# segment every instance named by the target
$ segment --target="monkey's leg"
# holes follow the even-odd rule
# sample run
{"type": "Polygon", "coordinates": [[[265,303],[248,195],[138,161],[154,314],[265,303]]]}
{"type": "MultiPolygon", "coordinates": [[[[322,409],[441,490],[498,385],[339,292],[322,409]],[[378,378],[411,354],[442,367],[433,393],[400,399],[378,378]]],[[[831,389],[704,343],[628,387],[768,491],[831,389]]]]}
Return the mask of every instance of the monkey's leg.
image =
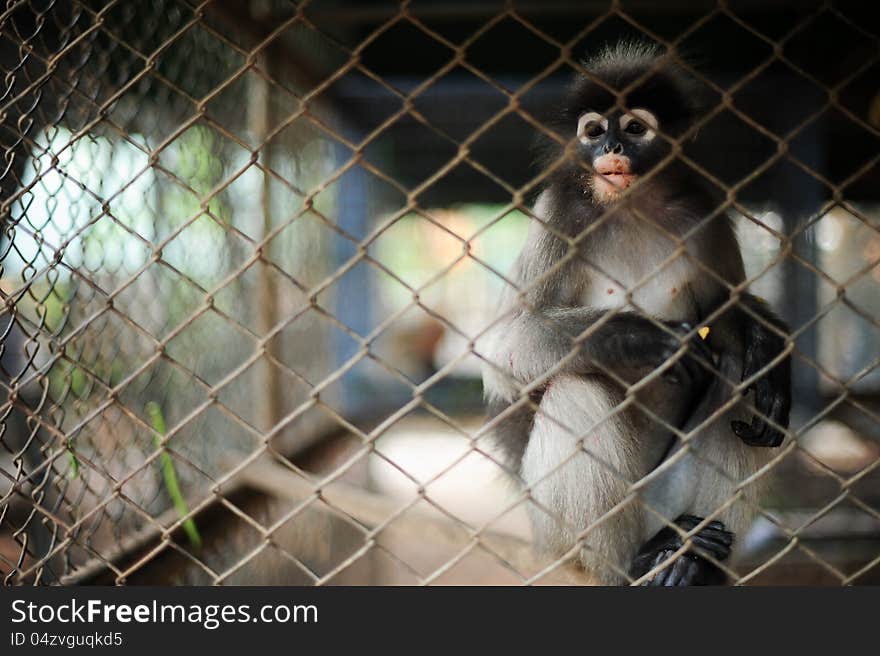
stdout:
{"type": "Polygon", "coordinates": [[[642,512],[636,499],[629,499],[632,481],[637,480],[655,464],[659,455],[646,447],[644,437],[634,429],[631,417],[615,409],[620,400],[619,395],[600,379],[562,375],[554,378],[544,393],[522,461],[521,474],[534,502],[528,505],[536,541],[544,549],[560,556],[578,544],[578,560],[585,570],[601,584],[612,585],[625,582],[625,573],[641,542],[643,533],[642,512]]]}
{"type": "MultiPolygon", "coordinates": [[[[669,587],[680,586],[707,585],[720,585],[726,582],[726,574],[714,564],[696,553],[688,551],[656,574],[644,585],[669,587]]],[[[634,579],[642,576],[671,557],[682,548],[684,542],[680,534],[670,527],[665,527],[645,544],[633,560],[629,573],[634,579]]],[[[734,538],[733,534],[725,529],[721,522],[713,521],[690,538],[693,545],[709,554],[718,561],[723,561],[729,557],[734,538]]],[[[689,532],[704,520],[691,515],[682,515],[674,523],[685,531],[689,532]]]]}
{"type": "MultiPolygon", "coordinates": [[[[704,528],[700,536],[710,528],[723,530],[726,535],[739,536],[747,529],[756,514],[766,477],[752,478],[772,456],[772,449],[751,447],[734,435],[730,422],[750,416],[748,409],[739,404],[723,412],[717,412],[730,397],[730,386],[721,380],[735,380],[738,372],[730,361],[722,360],[720,368],[724,377],[716,380],[683,429],[690,436],[687,454],[678,452],[684,446],[680,443],[668,456],[676,459],[641,492],[642,499],[652,512],[646,511],[644,519],[645,534],[642,539],[653,536],[639,553],[640,576],[682,546],[679,536],[665,525],[658,515],[668,518],[679,517],[679,526],[683,517],[700,518],[711,517],[714,521],[704,528]],[[671,550],[661,557],[664,535],[671,550]],[[654,563],[646,563],[654,539],[654,563]]],[[[695,564],[677,563],[678,571],[673,575],[672,568],[655,578],[658,585],[670,585],[665,581],[674,580],[674,585],[723,583],[725,578],[720,570],[703,559],[695,564]],[[703,583],[686,583],[688,579],[703,583]],[[716,569],[715,578],[709,573],[716,569]]],[[[727,546],[724,558],[731,557],[735,543],[720,541],[727,546]]],[[[698,522],[687,520],[687,530],[692,529],[698,522]]],[[[707,538],[718,538],[717,533],[706,533],[707,538]]],[[[703,547],[694,536],[693,544],[703,547]]],[[[692,554],[688,559],[696,561],[692,554]]]]}

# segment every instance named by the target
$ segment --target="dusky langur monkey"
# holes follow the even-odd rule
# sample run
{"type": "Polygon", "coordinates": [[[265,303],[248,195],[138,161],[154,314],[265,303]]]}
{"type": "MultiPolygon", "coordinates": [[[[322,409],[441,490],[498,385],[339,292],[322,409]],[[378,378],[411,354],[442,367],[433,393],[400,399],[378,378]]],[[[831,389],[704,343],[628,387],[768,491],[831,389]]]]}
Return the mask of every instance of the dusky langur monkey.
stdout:
{"type": "Polygon", "coordinates": [[[592,579],[602,584],[621,584],[657,572],[644,581],[655,586],[721,584],[727,577],[717,564],[729,557],[738,537],[754,516],[762,486],[761,470],[782,442],[790,411],[790,346],[785,326],[760,299],[744,291],[744,264],[731,222],[703,189],[698,174],[673,155],[672,140],[688,132],[698,110],[693,80],[647,45],[620,44],[584,64],[590,74],[574,81],[557,132],[569,145],[557,145],[544,164],[552,169],[537,200],[525,245],[514,266],[498,319],[476,349],[485,358],[483,380],[490,418],[510,468],[518,473],[530,494],[529,510],[537,543],[555,555],[573,554],[592,579]],[[689,536],[689,551],[672,561],[689,536]]]}

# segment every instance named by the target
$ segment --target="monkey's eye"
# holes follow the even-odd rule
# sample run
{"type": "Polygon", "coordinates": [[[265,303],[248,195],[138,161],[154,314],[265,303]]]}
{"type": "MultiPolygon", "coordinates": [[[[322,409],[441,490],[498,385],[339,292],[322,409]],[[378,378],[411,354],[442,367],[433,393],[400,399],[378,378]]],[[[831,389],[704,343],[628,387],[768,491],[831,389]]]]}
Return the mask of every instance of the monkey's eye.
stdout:
{"type": "Polygon", "coordinates": [[[630,134],[636,135],[640,135],[645,133],[648,129],[642,123],[637,120],[632,120],[626,125],[625,131],[630,134]]]}
{"type": "Polygon", "coordinates": [[[585,135],[591,138],[596,138],[602,135],[605,131],[601,124],[594,122],[590,122],[585,127],[585,135]]]}
{"type": "Polygon", "coordinates": [[[595,112],[587,112],[580,116],[578,122],[577,136],[582,143],[586,144],[593,140],[597,139],[607,131],[608,125],[607,119],[601,115],[595,112]]]}
{"type": "Polygon", "coordinates": [[[655,131],[659,125],[656,116],[646,109],[633,109],[630,113],[623,115],[620,119],[620,128],[627,134],[637,138],[651,140],[655,135],[655,131]]]}

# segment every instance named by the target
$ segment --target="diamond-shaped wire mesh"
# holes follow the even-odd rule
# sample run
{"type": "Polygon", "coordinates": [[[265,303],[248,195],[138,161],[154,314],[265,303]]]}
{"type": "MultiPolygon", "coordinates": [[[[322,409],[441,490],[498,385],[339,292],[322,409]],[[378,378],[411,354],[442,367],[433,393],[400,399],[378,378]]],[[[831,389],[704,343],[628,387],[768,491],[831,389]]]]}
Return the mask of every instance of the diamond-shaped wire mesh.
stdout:
{"type": "MultiPolygon", "coordinates": [[[[533,143],[558,137],[553,127],[569,80],[584,72],[582,57],[622,38],[654,43],[689,73],[712,101],[693,129],[702,139],[676,138],[676,158],[719,193],[716,217],[733,216],[745,259],[748,290],[769,300],[790,326],[794,400],[789,437],[752,479],[732,481],[716,513],[745,502],[754,521],[738,539],[737,559],[718,564],[733,583],[851,584],[880,581],[880,29],[860,2],[376,2],[253,0],[7,0],[0,9],[0,245],[3,347],[0,356],[0,571],[6,584],[163,583],[389,584],[589,582],[607,580],[576,565],[596,526],[567,526],[572,542],[550,551],[535,550],[528,515],[554,514],[511,466],[490,436],[503,416],[485,420],[479,370],[493,367],[485,347],[502,291],[517,285],[508,272],[529,228],[546,229],[532,205],[555,165],[535,166],[533,143]],[[747,490],[758,478],[772,483],[757,500],[747,490]]],[[[617,521],[641,503],[639,484],[614,472],[625,491],[599,523],[617,521]]],[[[666,423],[630,389],[607,422],[636,407],[650,424],[666,423]]],[[[525,384],[511,410],[545,411],[525,384]]],[[[555,467],[585,456],[584,440],[555,467]]],[[[603,565],[631,583],[624,563],[603,565]]],[[[657,275],[619,292],[633,297],[657,275]]]]}

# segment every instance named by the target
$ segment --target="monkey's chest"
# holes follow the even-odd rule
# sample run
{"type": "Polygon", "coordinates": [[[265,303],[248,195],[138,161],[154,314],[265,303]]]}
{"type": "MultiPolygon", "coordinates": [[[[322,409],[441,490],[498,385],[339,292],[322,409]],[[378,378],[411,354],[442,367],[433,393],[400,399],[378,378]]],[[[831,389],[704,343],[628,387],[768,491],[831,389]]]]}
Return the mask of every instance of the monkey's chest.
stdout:
{"type": "Polygon", "coordinates": [[[618,308],[672,320],[695,320],[699,312],[693,291],[692,283],[700,273],[684,255],[678,257],[636,252],[626,258],[614,261],[609,258],[602,258],[585,274],[585,282],[578,301],[584,305],[604,309],[618,308]]]}

